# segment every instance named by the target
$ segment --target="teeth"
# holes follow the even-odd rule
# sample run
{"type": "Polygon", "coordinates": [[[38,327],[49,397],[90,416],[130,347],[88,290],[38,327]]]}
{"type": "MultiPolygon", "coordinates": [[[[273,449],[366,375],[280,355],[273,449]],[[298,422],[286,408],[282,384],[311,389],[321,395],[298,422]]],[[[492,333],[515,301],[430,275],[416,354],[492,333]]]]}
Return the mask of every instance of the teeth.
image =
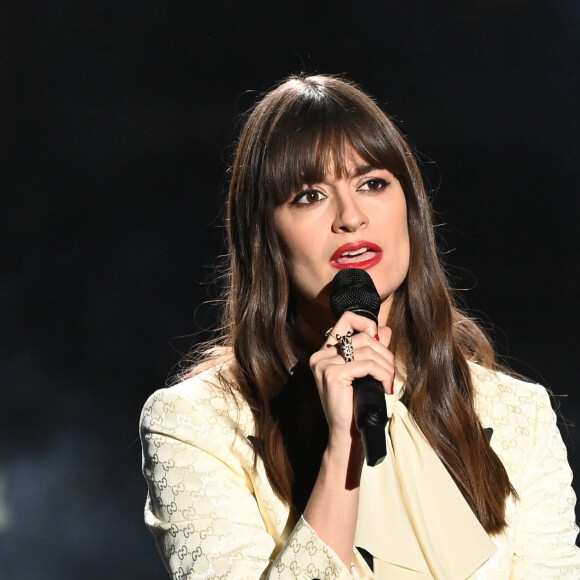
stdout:
{"type": "Polygon", "coordinates": [[[363,247],[355,251],[347,251],[342,254],[342,256],[349,257],[356,256],[364,253],[368,251],[367,247],[363,247]]]}

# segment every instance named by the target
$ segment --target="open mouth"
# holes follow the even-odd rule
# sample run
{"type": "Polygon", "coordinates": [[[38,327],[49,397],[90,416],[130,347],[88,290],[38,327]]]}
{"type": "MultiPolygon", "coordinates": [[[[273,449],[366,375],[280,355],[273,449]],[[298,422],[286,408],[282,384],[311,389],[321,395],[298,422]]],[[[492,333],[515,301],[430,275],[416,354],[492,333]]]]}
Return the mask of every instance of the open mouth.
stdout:
{"type": "Polygon", "coordinates": [[[378,246],[369,242],[356,242],[358,243],[344,245],[333,254],[330,261],[332,266],[339,269],[354,267],[366,269],[371,267],[380,261],[382,257],[382,249],[378,246]]]}

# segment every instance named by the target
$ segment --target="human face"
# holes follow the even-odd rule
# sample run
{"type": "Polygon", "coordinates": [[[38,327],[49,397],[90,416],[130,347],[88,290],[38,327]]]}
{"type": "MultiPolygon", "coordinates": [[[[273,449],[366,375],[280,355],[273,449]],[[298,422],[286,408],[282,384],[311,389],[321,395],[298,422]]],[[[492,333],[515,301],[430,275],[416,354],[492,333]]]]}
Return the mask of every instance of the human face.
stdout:
{"type": "Polygon", "coordinates": [[[366,269],[373,279],[382,303],[378,322],[385,325],[394,291],[401,285],[408,271],[410,251],[405,194],[399,182],[389,170],[371,167],[353,152],[342,176],[329,172],[321,183],[305,184],[301,190],[292,194],[274,213],[275,226],[285,252],[290,279],[297,298],[298,310],[313,325],[317,325],[313,318],[327,319],[329,306],[328,285],[340,269],[351,267],[366,269]]]}

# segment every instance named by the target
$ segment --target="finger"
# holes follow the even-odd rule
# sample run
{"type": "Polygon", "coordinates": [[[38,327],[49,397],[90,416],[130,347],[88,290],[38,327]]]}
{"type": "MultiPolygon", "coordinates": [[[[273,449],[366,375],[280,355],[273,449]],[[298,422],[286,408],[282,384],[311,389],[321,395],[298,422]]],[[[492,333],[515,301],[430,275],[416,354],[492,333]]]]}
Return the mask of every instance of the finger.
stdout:
{"type": "MultiPolygon", "coordinates": [[[[394,356],[392,352],[372,339],[369,339],[373,341],[368,344],[360,344],[354,348],[354,360],[359,361],[373,360],[385,368],[388,372],[392,373],[395,367],[394,356]]],[[[312,370],[318,369],[323,370],[330,365],[343,365],[347,364],[342,354],[336,348],[332,348],[322,351],[318,351],[313,354],[310,359],[310,365],[312,370]]]]}
{"type": "Polygon", "coordinates": [[[394,355],[388,350],[384,346],[382,350],[378,350],[376,345],[366,345],[355,349],[354,360],[359,361],[373,360],[382,366],[390,372],[392,372],[395,366],[394,363],[394,355]]]}
{"type": "Polygon", "coordinates": [[[310,362],[312,371],[319,385],[327,385],[337,381],[344,386],[350,386],[353,379],[370,374],[378,380],[382,382],[387,392],[391,392],[395,371],[394,356],[387,348],[368,337],[369,344],[360,344],[355,350],[355,359],[347,363],[342,355],[338,355],[335,348],[325,351],[319,351],[312,355],[310,362]],[[372,373],[365,365],[371,361],[372,373]]]}
{"type": "Polygon", "coordinates": [[[345,312],[340,318],[330,332],[327,339],[326,344],[332,344],[333,342],[331,335],[336,343],[336,335],[344,336],[349,330],[353,333],[365,333],[373,337],[378,333],[377,324],[373,321],[365,317],[359,315],[353,312],[345,312]]]}
{"type": "Polygon", "coordinates": [[[331,384],[347,386],[351,386],[353,381],[370,375],[381,383],[385,392],[390,394],[393,377],[394,367],[388,368],[380,364],[376,360],[370,359],[365,360],[355,361],[344,364],[326,364],[324,369],[320,375],[322,384],[326,386],[331,384]]]}
{"type": "MultiPolygon", "coordinates": [[[[388,358],[393,356],[387,345],[379,339],[378,341],[376,337],[372,337],[365,333],[361,333],[354,336],[352,340],[353,347],[356,351],[364,346],[367,346],[373,349],[379,354],[388,358]]],[[[388,340],[391,338],[388,332],[383,334],[383,339],[388,340]]]]}
{"type": "MultiPolygon", "coordinates": [[[[394,355],[384,343],[388,343],[390,339],[391,333],[390,329],[384,327],[378,331],[381,333],[379,339],[382,337],[382,341],[370,336],[366,333],[359,333],[352,337],[352,347],[356,357],[361,357],[363,353],[359,352],[362,347],[368,347],[377,354],[374,354],[386,360],[389,366],[394,366],[394,355]]],[[[343,356],[339,343],[336,342],[336,336],[334,336],[335,341],[326,343],[326,347],[314,354],[311,360],[311,366],[317,364],[319,360],[326,359],[331,359],[338,355],[343,356]]],[[[374,358],[371,352],[368,357],[364,356],[364,358],[374,358]]]]}
{"type": "Polygon", "coordinates": [[[379,342],[385,346],[388,347],[392,338],[392,329],[386,326],[378,327],[378,332],[377,334],[379,338],[379,342]]]}

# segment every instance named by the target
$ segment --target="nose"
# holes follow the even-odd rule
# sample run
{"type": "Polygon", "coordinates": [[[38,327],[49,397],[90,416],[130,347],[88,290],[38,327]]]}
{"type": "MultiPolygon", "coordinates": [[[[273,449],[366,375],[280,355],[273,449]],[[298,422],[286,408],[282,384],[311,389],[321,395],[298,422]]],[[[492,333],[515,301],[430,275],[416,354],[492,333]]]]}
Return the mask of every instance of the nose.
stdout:
{"type": "Polygon", "coordinates": [[[337,205],[335,218],[333,224],[333,230],[335,233],[346,232],[354,232],[368,225],[369,219],[360,202],[355,195],[349,194],[337,198],[337,205]]]}

